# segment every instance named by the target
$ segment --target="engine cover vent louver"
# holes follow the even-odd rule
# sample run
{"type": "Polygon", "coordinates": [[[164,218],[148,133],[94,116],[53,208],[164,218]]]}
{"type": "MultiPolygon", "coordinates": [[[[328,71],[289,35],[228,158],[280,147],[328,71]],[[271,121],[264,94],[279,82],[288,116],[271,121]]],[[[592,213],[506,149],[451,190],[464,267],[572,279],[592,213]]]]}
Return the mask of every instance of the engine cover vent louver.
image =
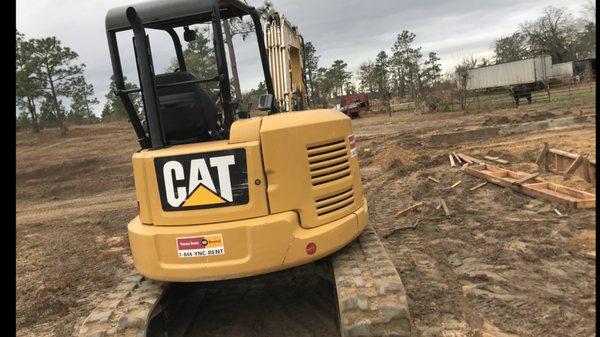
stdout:
{"type": "Polygon", "coordinates": [[[353,189],[351,188],[335,195],[315,200],[315,203],[317,212],[317,216],[321,217],[328,214],[345,208],[352,205],[354,201],[354,196],[353,189]]]}
{"type": "Polygon", "coordinates": [[[315,187],[321,185],[335,182],[351,175],[350,165],[348,159],[348,152],[345,140],[342,139],[331,143],[307,148],[309,166],[312,185],[315,187]]]}
{"type": "Polygon", "coordinates": [[[352,176],[349,160],[348,148],[345,139],[341,139],[316,146],[309,146],[307,150],[311,181],[315,195],[315,206],[317,217],[324,220],[337,217],[354,204],[354,192],[353,187],[349,180],[352,176]]]}

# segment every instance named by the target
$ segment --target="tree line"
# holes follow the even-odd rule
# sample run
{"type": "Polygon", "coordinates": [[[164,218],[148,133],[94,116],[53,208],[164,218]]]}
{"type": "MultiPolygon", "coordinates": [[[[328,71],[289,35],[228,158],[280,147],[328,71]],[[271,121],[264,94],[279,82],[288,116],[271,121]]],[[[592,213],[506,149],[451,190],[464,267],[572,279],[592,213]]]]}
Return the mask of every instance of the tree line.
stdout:
{"type": "Polygon", "coordinates": [[[56,37],[48,37],[36,39],[26,39],[23,33],[16,32],[16,105],[18,113],[17,118],[17,129],[29,127],[33,132],[37,132],[43,127],[60,127],[63,135],[67,130],[67,122],[81,122],[87,120],[94,123],[97,119],[93,112],[93,106],[99,103],[94,96],[94,89],[92,85],[86,82],[84,75],[85,64],[78,62],[78,54],[61,43],[56,37]],[[68,108],[64,105],[68,103],[68,108]]]}
{"type": "Polygon", "coordinates": [[[430,51],[425,58],[421,47],[415,45],[416,34],[405,30],[396,36],[396,40],[388,53],[384,49],[378,53],[374,61],[368,60],[360,65],[357,74],[362,90],[370,92],[377,92],[383,103],[385,110],[390,110],[389,102],[392,96],[400,98],[408,98],[414,101],[417,106],[426,102],[431,89],[438,85],[441,78],[441,64],[436,52],[430,51]]]}
{"type": "Polygon", "coordinates": [[[424,59],[422,48],[414,45],[415,34],[406,30],[398,34],[395,42],[389,51],[382,50],[376,56],[375,60],[369,60],[361,64],[355,73],[349,72],[347,63],[343,60],[336,60],[328,67],[319,66],[320,56],[311,42],[305,43],[305,70],[307,77],[308,92],[312,105],[326,107],[331,99],[361,91],[382,99],[385,109],[390,110],[389,103],[392,96],[403,98],[410,98],[416,101],[426,100],[428,91],[439,83],[441,76],[441,68],[440,59],[435,52],[429,52],[424,59]],[[353,83],[357,83],[358,87],[353,83]]]}
{"type": "MultiPolygon", "coordinates": [[[[466,83],[466,70],[475,67],[520,60],[543,54],[551,55],[554,63],[584,58],[595,50],[595,2],[588,0],[582,9],[583,16],[577,18],[564,8],[547,7],[538,19],[522,23],[512,35],[498,39],[493,45],[493,58],[466,57],[450,72],[442,76],[440,57],[433,51],[423,55],[422,47],[415,45],[416,34],[406,30],[399,33],[389,50],[381,50],[374,59],[363,62],[354,73],[349,71],[347,62],[336,58],[329,67],[320,65],[320,56],[314,44],[309,41],[304,44],[304,58],[307,92],[312,107],[327,107],[332,99],[361,91],[381,100],[383,108],[389,111],[391,97],[404,98],[414,101],[417,109],[436,110],[439,105],[433,93],[437,87],[452,87],[460,89],[462,83],[466,83]]],[[[128,118],[118,96],[113,93],[116,88],[112,77],[100,118],[93,113],[94,107],[100,103],[94,96],[94,88],[84,77],[85,64],[78,61],[78,54],[61,43],[56,37],[29,39],[17,31],[16,40],[16,69],[17,129],[28,128],[35,132],[44,127],[60,127],[64,135],[68,123],[90,123],[128,118]]],[[[242,93],[240,89],[233,39],[236,34],[245,39],[254,28],[251,22],[233,19],[226,22],[225,37],[232,70],[231,86],[234,97],[243,104],[255,103],[259,95],[266,93],[266,87],[262,81],[255,89],[242,93]]],[[[197,39],[186,44],[184,56],[188,70],[199,78],[212,77],[217,72],[212,43],[208,29],[196,28],[197,39]]],[[[270,0],[258,8],[264,23],[275,11],[270,0]]],[[[216,101],[219,89],[215,83],[202,84],[206,92],[216,101]]],[[[138,93],[133,98],[134,105],[141,113],[142,101],[138,93]]],[[[174,71],[178,63],[174,58],[168,71],[174,71]]],[[[130,89],[136,86],[126,80],[126,88],[130,89]]]]}
{"type": "MultiPolygon", "coordinates": [[[[66,123],[89,123],[128,118],[119,98],[114,93],[116,86],[112,76],[100,118],[93,113],[93,107],[99,103],[94,96],[94,88],[86,82],[83,72],[85,65],[77,62],[79,56],[54,37],[26,40],[22,34],[17,34],[17,98],[19,111],[17,129],[28,127],[34,132],[44,127],[59,127],[66,132],[66,123]],[[69,109],[65,108],[65,102],[70,103],[69,109]]],[[[435,53],[429,53],[427,60],[422,60],[421,48],[412,46],[415,35],[406,31],[398,35],[398,39],[392,48],[390,56],[384,51],[378,54],[376,60],[363,63],[356,74],[348,70],[348,64],[342,59],[334,60],[328,68],[319,64],[320,57],[313,43],[309,41],[305,43],[304,54],[305,71],[307,78],[307,92],[312,106],[328,106],[330,99],[362,91],[388,98],[392,92],[400,97],[415,97],[422,87],[434,85],[440,76],[439,59],[435,53]],[[356,76],[361,86],[357,88],[353,80],[356,76]]],[[[188,70],[199,78],[213,77],[217,70],[209,29],[195,28],[197,39],[186,44],[184,56],[188,70]]],[[[235,72],[231,81],[232,91],[242,104],[254,103],[260,95],[267,92],[263,81],[257,88],[241,94],[235,72]]],[[[226,37],[231,59],[233,48],[231,37],[240,34],[244,38],[252,28],[247,22],[233,20],[229,23],[232,34],[226,37]]],[[[218,86],[214,83],[205,83],[203,88],[215,102],[218,98],[218,86]]],[[[274,11],[270,2],[260,8],[264,20],[274,11]]],[[[133,104],[141,114],[142,104],[141,95],[133,95],[133,104]]],[[[166,71],[173,71],[179,66],[175,57],[166,71]]],[[[136,87],[125,79],[126,90],[136,87]]]]}
{"type": "Polygon", "coordinates": [[[425,58],[420,47],[415,45],[415,34],[405,30],[398,34],[394,43],[389,51],[381,50],[374,59],[362,63],[354,74],[347,71],[344,60],[336,60],[330,68],[321,68],[317,66],[319,58],[311,44],[307,43],[306,67],[314,103],[325,105],[330,98],[351,94],[356,90],[350,81],[354,78],[359,84],[359,90],[381,99],[385,110],[390,110],[389,102],[392,97],[406,98],[415,102],[416,109],[437,110],[441,104],[433,93],[438,88],[453,88],[458,91],[457,98],[461,99],[467,79],[467,70],[477,67],[521,60],[544,54],[552,56],[553,63],[557,63],[586,58],[595,51],[596,45],[595,2],[587,0],[581,9],[581,17],[576,17],[565,8],[546,7],[539,18],[521,23],[516,32],[507,37],[502,37],[493,43],[493,54],[491,58],[467,56],[462,59],[452,71],[442,74],[440,59],[435,52],[429,52],[425,58]]]}
{"type": "Polygon", "coordinates": [[[460,107],[464,109],[466,98],[466,88],[468,80],[468,70],[473,68],[522,60],[542,55],[551,55],[553,64],[589,58],[595,52],[596,44],[595,1],[588,0],[581,6],[581,15],[577,18],[567,8],[549,6],[544,9],[542,15],[533,21],[526,21],[520,24],[515,32],[508,36],[502,37],[493,43],[493,54],[491,58],[466,56],[456,65],[453,72],[447,76],[456,89],[460,107]]]}
{"type": "Polygon", "coordinates": [[[502,37],[493,43],[493,55],[492,59],[482,58],[469,58],[464,65],[473,67],[517,61],[541,55],[551,55],[553,63],[559,63],[583,59],[589,57],[591,53],[595,52],[596,44],[595,1],[588,0],[582,5],[580,16],[576,16],[566,8],[549,6],[545,8],[541,16],[532,21],[526,21],[520,24],[515,32],[508,36],[502,37]]]}

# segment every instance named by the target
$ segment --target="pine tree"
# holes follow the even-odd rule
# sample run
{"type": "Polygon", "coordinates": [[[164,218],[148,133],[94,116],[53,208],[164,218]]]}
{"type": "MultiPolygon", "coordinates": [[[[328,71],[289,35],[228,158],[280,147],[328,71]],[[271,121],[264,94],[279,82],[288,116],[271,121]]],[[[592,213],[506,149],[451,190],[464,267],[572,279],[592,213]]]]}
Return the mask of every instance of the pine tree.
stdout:
{"type": "Polygon", "coordinates": [[[440,59],[435,52],[430,52],[428,55],[428,59],[423,63],[422,81],[430,87],[433,87],[441,77],[441,64],[439,63],[440,59]]]}
{"type": "Polygon", "coordinates": [[[421,48],[414,48],[412,45],[416,36],[414,33],[405,30],[397,35],[397,39],[392,48],[391,65],[393,69],[393,78],[400,97],[404,97],[407,87],[410,91],[411,96],[415,99],[417,88],[417,82],[419,71],[419,67],[418,62],[422,56],[420,52],[421,48]]]}
{"type": "Polygon", "coordinates": [[[370,59],[369,61],[362,63],[359,67],[358,73],[358,77],[360,82],[360,86],[362,91],[366,91],[370,93],[374,93],[377,86],[375,74],[375,65],[370,59]]]}
{"type": "Polygon", "coordinates": [[[68,97],[72,90],[72,86],[74,81],[83,74],[84,64],[73,64],[78,58],[78,54],[67,47],[62,46],[60,41],[54,37],[35,39],[30,40],[32,44],[32,50],[31,59],[38,67],[36,70],[38,81],[45,81],[44,91],[50,101],[52,114],[61,128],[61,135],[65,135],[67,131],[67,127],[64,121],[65,117],[65,113],[64,108],[61,103],[61,97],[68,97]]]}
{"type": "Polygon", "coordinates": [[[43,95],[43,89],[45,86],[44,78],[40,78],[36,77],[36,73],[37,65],[36,60],[32,59],[32,51],[33,46],[31,42],[26,40],[23,34],[17,32],[16,35],[16,100],[17,107],[28,112],[19,115],[19,121],[22,125],[26,120],[30,126],[32,132],[39,132],[39,119],[36,101],[38,101],[43,95]]]}
{"type": "Polygon", "coordinates": [[[376,58],[374,72],[379,93],[381,97],[383,104],[391,117],[390,89],[389,91],[389,75],[390,61],[389,57],[385,51],[381,51],[376,58]]]}
{"type": "MultiPolygon", "coordinates": [[[[108,93],[105,95],[106,101],[101,113],[101,117],[102,121],[109,121],[129,118],[120,98],[113,93],[117,90],[113,75],[111,77],[111,81],[109,87],[108,93]]],[[[130,94],[134,107],[139,115],[143,114],[143,103],[140,93],[130,94]]],[[[125,90],[134,89],[137,87],[133,84],[128,82],[125,76],[123,79],[125,83],[125,90]]]]}
{"type": "Polygon", "coordinates": [[[342,60],[335,60],[332,65],[329,69],[328,73],[333,85],[334,89],[334,93],[337,97],[343,95],[343,87],[345,83],[351,79],[352,73],[346,70],[347,68],[347,63],[342,60]]]}
{"type": "MultiPolygon", "coordinates": [[[[187,43],[187,45],[183,52],[185,62],[188,71],[200,79],[212,78],[218,74],[214,50],[212,46],[212,43],[208,36],[208,29],[203,29],[195,28],[197,39],[187,43]]],[[[200,84],[213,101],[217,101],[218,97],[217,93],[219,89],[219,84],[214,82],[200,84]]],[[[176,59],[174,59],[171,63],[169,70],[172,71],[179,66],[176,59]]]]}
{"type": "Polygon", "coordinates": [[[93,113],[93,106],[97,105],[100,102],[94,96],[94,89],[92,85],[88,83],[83,76],[78,76],[73,82],[71,88],[72,91],[70,95],[71,101],[70,111],[68,115],[70,120],[74,120],[90,122],[94,122],[97,118],[93,113]]]}
{"type": "MultiPolygon", "coordinates": [[[[231,84],[234,90],[235,98],[241,103],[243,99],[237,67],[237,61],[233,39],[237,35],[241,36],[243,41],[247,38],[249,34],[255,31],[253,21],[247,21],[235,17],[223,21],[223,29],[225,36],[225,44],[227,45],[232,76],[231,84]]],[[[261,17],[262,21],[266,21],[270,15],[274,13],[274,8],[272,2],[268,1],[265,1],[262,6],[258,7],[257,10],[261,17]]]]}
{"type": "Polygon", "coordinates": [[[308,93],[309,101],[311,104],[313,100],[314,90],[315,84],[313,78],[313,74],[317,71],[320,55],[317,54],[316,49],[310,41],[305,43],[304,50],[304,54],[305,72],[308,77],[308,88],[309,92],[308,93]]]}

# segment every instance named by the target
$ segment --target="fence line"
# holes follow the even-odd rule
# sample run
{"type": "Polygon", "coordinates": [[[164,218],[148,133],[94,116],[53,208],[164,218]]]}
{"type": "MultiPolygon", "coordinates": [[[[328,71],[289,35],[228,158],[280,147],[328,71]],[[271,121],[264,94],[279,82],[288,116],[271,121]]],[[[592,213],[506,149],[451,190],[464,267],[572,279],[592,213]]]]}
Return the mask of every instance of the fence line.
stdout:
{"type": "MultiPolygon", "coordinates": [[[[484,109],[493,109],[512,108],[516,106],[515,100],[507,88],[498,88],[487,90],[461,92],[456,88],[442,88],[426,93],[429,102],[425,99],[424,106],[419,108],[422,112],[433,111],[474,111],[484,109]],[[464,109],[461,109],[461,94],[464,100],[464,109]],[[432,109],[428,109],[427,104],[431,104],[432,109]]],[[[588,99],[590,95],[595,95],[595,76],[587,75],[577,75],[575,76],[559,76],[548,78],[546,82],[539,84],[535,91],[528,93],[528,89],[513,88],[514,93],[519,97],[519,106],[525,106],[529,104],[556,104],[588,99]]],[[[414,102],[403,99],[393,98],[390,103],[393,112],[407,112],[416,111],[414,102]]],[[[371,103],[372,108],[370,113],[381,113],[386,112],[379,99],[374,99],[371,103]]]]}

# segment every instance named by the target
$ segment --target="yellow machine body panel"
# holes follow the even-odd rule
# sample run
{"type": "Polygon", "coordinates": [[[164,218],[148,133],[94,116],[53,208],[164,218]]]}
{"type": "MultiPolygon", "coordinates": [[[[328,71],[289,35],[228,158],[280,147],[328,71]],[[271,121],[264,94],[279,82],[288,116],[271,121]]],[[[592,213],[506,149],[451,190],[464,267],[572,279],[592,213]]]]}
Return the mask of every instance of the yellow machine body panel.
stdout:
{"type": "MultiPolygon", "coordinates": [[[[140,206],[140,220],[145,224],[150,224],[158,226],[179,226],[197,223],[209,223],[235,220],[268,215],[268,206],[266,194],[266,187],[261,155],[260,144],[257,140],[232,144],[225,140],[182,145],[152,151],[144,150],[133,155],[133,165],[137,198],[140,206]],[[168,211],[163,209],[159,195],[159,188],[157,172],[155,168],[155,158],[173,157],[198,153],[215,152],[243,148],[246,154],[248,176],[254,179],[248,184],[249,200],[247,204],[224,207],[211,207],[181,211],[168,211]],[[258,179],[260,184],[253,183],[258,179]]],[[[181,191],[192,197],[188,183],[181,191]]]]}
{"type": "Polygon", "coordinates": [[[261,129],[261,141],[268,184],[268,195],[271,214],[292,209],[299,214],[303,227],[310,228],[319,226],[335,219],[346,212],[356,210],[362,203],[362,191],[357,157],[349,151],[349,136],[353,133],[350,118],[332,109],[326,110],[311,110],[300,113],[290,113],[274,115],[264,119],[261,129]]]}
{"type": "Polygon", "coordinates": [[[297,266],[322,258],[344,247],[361,233],[367,222],[368,212],[366,200],[363,206],[355,212],[325,225],[308,230],[301,227],[296,213],[290,211],[269,216],[215,224],[171,227],[142,225],[137,216],[129,225],[129,238],[135,266],[140,273],[152,279],[173,282],[191,282],[229,279],[263,274],[297,266]],[[181,237],[221,235],[224,254],[220,255],[185,258],[180,258],[176,249],[177,239],[181,237]],[[307,247],[317,247],[313,254],[307,254],[307,247]]]}
{"type": "Polygon", "coordinates": [[[178,282],[217,280],[255,275],[292,267],[319,259],[336,251],[358,236],[367,223],[367,204],[362,192],[354,139],[350,119],[337,110],[311,110],[236,121],[231,128],[229,140],[180,145],[154,150],[144,150],[134,154],[132,158],[139,214],[128,226],[130,244],[136,268],[144,275],[153,279],[178,282]]]}

